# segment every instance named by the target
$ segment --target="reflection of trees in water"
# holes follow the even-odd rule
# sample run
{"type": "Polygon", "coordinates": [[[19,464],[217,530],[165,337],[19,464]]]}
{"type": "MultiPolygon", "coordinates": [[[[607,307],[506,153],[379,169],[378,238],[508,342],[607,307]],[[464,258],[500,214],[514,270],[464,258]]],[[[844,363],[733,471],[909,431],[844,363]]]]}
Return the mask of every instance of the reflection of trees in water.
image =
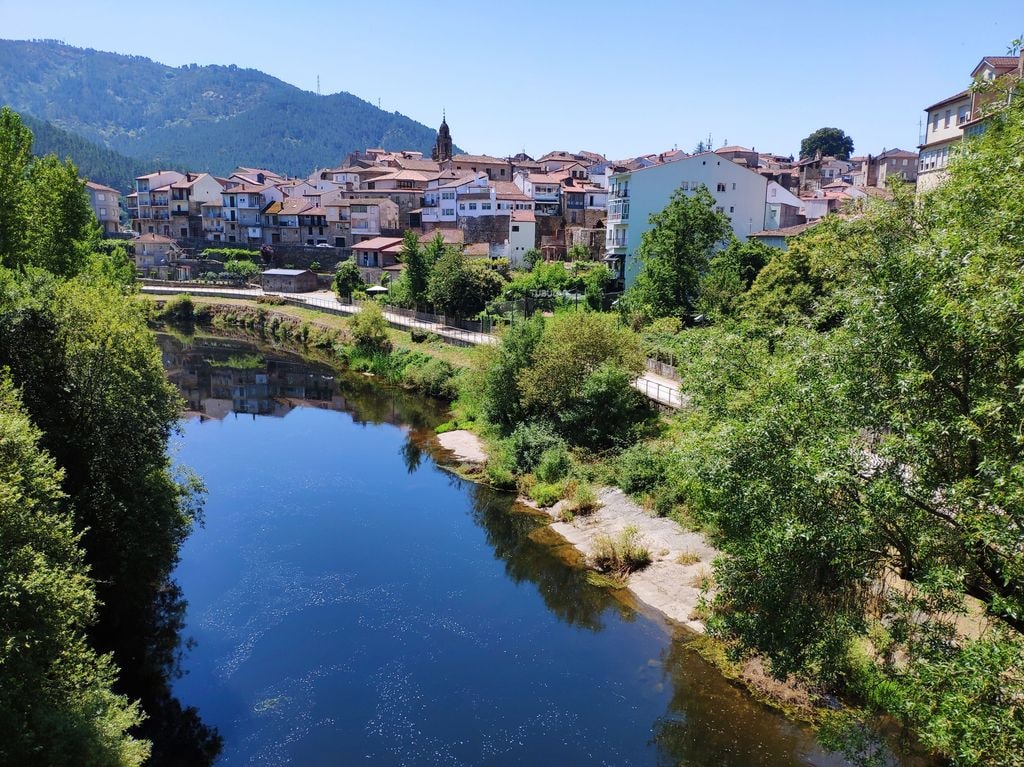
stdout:
{"type": "Polygon", "coordinates": [[[182,643],[181,635],[187,605],[177,584],[170,581],[149,594],[149,599],[136,606],[124,606],[118,613],[117,626],[102,627],[104,636],[98,637],[98,644],[113,651],[121,669],[117,690],[131,698],[140,700],[147,717],[136,734],[153,742],[152,756],[146,763],[155,767],[171,766],[200,767],[213,764],[222,747],[222,739],[216,730],[203,723],[196,709],[184,706],[172,693],[171,682],[181,676],[180,663],[191,642],[182,643]]]}
{"type": "MultiPolygon", "coordinates": [[[[469,488],[473,502],[473,518],[485,531],[487,543],[494,549],[496,557],[504,561],[506,574],[517,583],[527,581],[535,584],[548,609],[563,621],[573,626],[599,631],[603,629],[602,614],[609,609],[618,610],[624,619],[631,620],[634,614],[606,590],[588,584],[585,570],[560,557],[555,545],[555,535],[534,515],[513,510],[514,498],[508,493],[496,491],[483,485],[471,484],[469,488]]],[[[453,477],[460,485],[470,484],[453,477]]]]}

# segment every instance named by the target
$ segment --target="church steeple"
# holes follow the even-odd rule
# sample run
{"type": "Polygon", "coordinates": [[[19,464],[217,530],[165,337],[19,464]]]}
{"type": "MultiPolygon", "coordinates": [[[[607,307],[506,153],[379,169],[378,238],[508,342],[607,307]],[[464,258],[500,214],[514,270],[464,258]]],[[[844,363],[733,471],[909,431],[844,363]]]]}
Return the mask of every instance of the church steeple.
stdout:
{"type": "Polygon", "coordinates": [[[444,162],[452,159],[453,144],[448,125],[446,121],[446,116],[443,109],[442,122],[438,130],[435,145],[432,151],[432,159],[437,162],[444,162]]]}

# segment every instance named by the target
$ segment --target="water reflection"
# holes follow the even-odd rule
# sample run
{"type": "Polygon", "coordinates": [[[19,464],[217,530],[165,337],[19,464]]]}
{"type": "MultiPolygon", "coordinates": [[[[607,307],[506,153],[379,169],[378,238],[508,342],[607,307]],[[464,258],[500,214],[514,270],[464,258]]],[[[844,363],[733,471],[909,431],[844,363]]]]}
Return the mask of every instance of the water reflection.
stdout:
{"type": "MultiPolygon", "coordinates": [[[[165,366],[198,418],[226,422],[246,415],[279,418],[301,407],[348,412],[358,425],[388,423],[403,427],[403,439],[368,433],[356,448],[333,420],[273,430],[274,446],[297,454],[276,457],[275,468],[296,486],[265,484],[251,469],[253,451],[266,449],[243,441],[270,431],[253,423],[210,432],[203,456],[239,452],[234,465],[218,459],[209,477],[235,495],[191,582],[217,581],[217,593],[205,594],[208,635],[221,646],[198,672],[224,691],[199,694],[194,679],[191,698],[228,727],[228,762],[258,763],[269,753],[302,764],[366,763],[555,764],[570,763],[788,766],[842,764],[816,747],[810,733],[756,704],[709,666],[661,621],[641,617],[625,595],[589,585],[577,552],[555,536],[538,515],[514,508],[512,496],[447,475],[443,480],[459,493],[440,493],[431,430],[446,416],[440,404],[246,340],[220,336],[185,339],[160,335],[165,366]],[[360,475],[346,483],[336,476],[353,456],[331,462],[319,447],[332,439],[359,452],[360,475]],[[483,546],[476,546],[456,517],[431,516],[466,496],[473,529],[483,532],[483,546]],[[362,499],[396,496],[384,515],[367,515],[362,499]],[[390,536],[384,555],[373,549],[383,535],[390,536]],[[264,531],[258,539],[246,538],[246,526],[264,531]],[[506,579],[491,577],[497,559],[506,579]],[[288,653],[292,644],[304,647],[300,658],[288,653]],[[374,452],[387,443],[390,459],[374,452]]],[[[203,726],[194,711],[169,719],[184,734],[203,726]]],[[[173,611],[172,632],[177,637],[182,615],[173,611]]],[[[189,736],[182,749],[207,741],[189,736]]],[[[183,610],[179,593],[169,603],[183,610]]]]}

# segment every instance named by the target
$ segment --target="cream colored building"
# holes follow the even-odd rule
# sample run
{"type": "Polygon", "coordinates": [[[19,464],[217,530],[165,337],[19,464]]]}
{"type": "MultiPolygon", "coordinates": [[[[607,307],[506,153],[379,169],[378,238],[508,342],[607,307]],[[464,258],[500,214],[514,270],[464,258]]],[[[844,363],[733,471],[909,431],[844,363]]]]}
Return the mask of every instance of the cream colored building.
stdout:
{"type": "MultiPolygon", "coordinates": [[[[971,87],[926,108],[927,118],[926,129],[919,147],[917,189],[918,193],[929,191],[939,185],[945,177],[951,153],[965,135],[973,135],[984,130],[986,115],[985,108],[1001,97],[1002,88],[991,91],[971,87]]],[[[1017,56],[988,56],[983,58],[970,73],[973,82],[981,84],[991,83],[996,85],[1003,80],[1021,80],[1024,76],[1024,50],[1017,56]]]]}

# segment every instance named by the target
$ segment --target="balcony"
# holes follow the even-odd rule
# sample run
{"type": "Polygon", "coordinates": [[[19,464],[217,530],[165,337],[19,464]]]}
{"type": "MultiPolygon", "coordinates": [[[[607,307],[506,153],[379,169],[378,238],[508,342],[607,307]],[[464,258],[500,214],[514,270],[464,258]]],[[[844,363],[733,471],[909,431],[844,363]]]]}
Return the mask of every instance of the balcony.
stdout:
{"type": "Polygon", "coordinates": [[[628,221],[629,215],[629,204],[628,200],[618,199],[614,199],[609,202],[607,210],[609,223],[613,222],[628,221]]]}

